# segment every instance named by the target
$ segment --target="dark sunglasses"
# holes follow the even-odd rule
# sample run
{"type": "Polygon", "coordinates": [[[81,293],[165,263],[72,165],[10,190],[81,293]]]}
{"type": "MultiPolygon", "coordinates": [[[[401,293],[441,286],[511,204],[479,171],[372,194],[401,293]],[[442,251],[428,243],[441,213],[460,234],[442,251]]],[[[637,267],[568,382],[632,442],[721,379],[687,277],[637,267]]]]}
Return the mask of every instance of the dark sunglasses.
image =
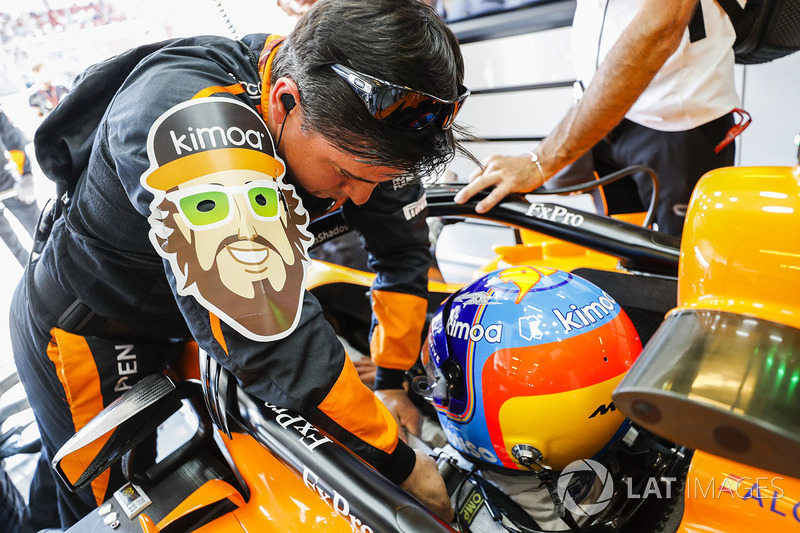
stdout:
{"type": "Polygon", "coordinates": [[[415,130],[421,129],[434,122],[443,130],[449,129],[466,98],[470,95],[470,90],[463,86],[458,87],[461,95],[453,101],[445,100],[423,92],[382,80],[354,70],[340,64],[331,64],[331,68],[348,83],[364,103],[367,109],[373,117],[397,127],[415,130]]]}

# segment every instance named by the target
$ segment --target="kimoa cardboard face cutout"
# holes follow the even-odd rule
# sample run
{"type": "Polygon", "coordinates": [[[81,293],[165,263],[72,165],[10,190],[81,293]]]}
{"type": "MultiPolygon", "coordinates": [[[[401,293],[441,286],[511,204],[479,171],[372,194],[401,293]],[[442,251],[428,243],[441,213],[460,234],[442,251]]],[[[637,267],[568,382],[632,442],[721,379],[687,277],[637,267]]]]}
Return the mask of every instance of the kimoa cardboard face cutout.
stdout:
{"type": "Polygon", "coordinates": [[[257,341],[277,340],[291,333],[299,322],[311,235],[307,232],[308,214],[294,188],[284,182],[285,164],[275,153],[272,139],[262,119],[253,109],[233,99],[208,97],[184,102],[170,109],[157,119],[149,132],[147,146],[150,167],[141,178],[142,185],[156,196],[150,206],[150,238],[158,253],[170,262],[180,295],[192,297],[240,334],[257,341]]]}

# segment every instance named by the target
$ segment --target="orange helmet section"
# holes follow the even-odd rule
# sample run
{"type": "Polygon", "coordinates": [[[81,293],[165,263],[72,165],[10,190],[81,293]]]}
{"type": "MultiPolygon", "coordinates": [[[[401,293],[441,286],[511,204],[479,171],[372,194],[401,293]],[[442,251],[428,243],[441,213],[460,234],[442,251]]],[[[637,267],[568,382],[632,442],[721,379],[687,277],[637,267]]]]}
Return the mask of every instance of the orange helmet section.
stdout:
{"type": "Polygon", "coordinates": [[[757,167],[744,169],[730,168],[720,169],[705,176],[697,185],[687,214],[683,237],[680,262],[678,303],[681,308],[710,309],[747,315],[800,328],[800,300],[797,296],[800,285],[800,170],[786,167],[757,167]]]}
{"type": "Polygon", "coordinates": [[[619,430],[625,419],[609,400],[614,389],[621,379],[621,375],[606,381],[580,389],[536,396],[521,396],[508,399],[499,409],[498,421],[503,430],[503,441],[507,458],[513,457],[513,448],[516,444],[523,443],[533,446],[547,458],[547,465],[556,470],[560,471],[577,459],[594,457],[600,450],[619,430]],[[531,413],[536,413],[535,422],[531,422],[531,413]]]}
{"type": "Polygon", "coordinates": [[[501,434],[506,453],[498,452],[501,459],[509,465],[512,461],[514,445],[525,443],[539,450],[551,468],[561,470],[577,459],[594,457],[615,434],[626,419],[610,401],[613,391],[630,367],[641,348],[638,335],[628,317],[621,311],[618,320],[600,327],[596,335],[584,335],[540,346],[538,350],[525,346],[504,348],[494,353],[483,366],[483,384],[494,392],[483,397],[489,433],[501,434]]]}

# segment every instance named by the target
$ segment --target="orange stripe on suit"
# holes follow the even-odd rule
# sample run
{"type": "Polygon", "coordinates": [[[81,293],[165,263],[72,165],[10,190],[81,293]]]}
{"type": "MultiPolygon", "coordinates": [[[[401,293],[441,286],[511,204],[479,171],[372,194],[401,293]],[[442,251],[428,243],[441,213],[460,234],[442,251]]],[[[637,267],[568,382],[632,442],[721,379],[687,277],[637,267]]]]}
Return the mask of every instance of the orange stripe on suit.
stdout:
{"type": "Polygon", "coordinates": [[[224,337],[221,327],[220,319],[215,315],[213,313],[209,313],[211,329],[214,337],[220,345],[224,352],[229,356],[228,351],[227,344],[224,337]]]}
{"type": "Polygon", "coordinates": [[[397,446],[398,438],[398,430],[396,422],[388,410],[368,388],[363,385],[353,364],[348,357],[345,357],[344,366],[339,377],[325,399],[319,405],[319,409],[339,425],[374,447],[391,454],[397,446]],[[376,420],[382,420],[384,424],[375,424],[376,420]]]}
{"type": "Polygon", "coordinates": [[[236,95],[240,94],[244,92],[244,88],[239,84],[234,84],[227,86],[214,86],[208,87],[200,91],[191,98],[193,99],[202,98],[210,96],[214,94],[225,92],[223,93],[230,93],[228,94],[236,95]]]}
{"type": "MultiPolygon", "coordinates": [[[[99,375],[89,347],[84,337],[55,328],[51,332],[51,341],[47,349],[48,356],[55,365],[58,377],[64,389],[76,432],[82,428],[104,408],[99,375]]],[[[91,482],[92,491],[99,507],[104,501],[111,471],[107,470],[91,482]]],[[[82,468],[79,458],[75,457],[73,461],[62,462],[62,469],[69,479],[76,480],[82,468]]],[[[110,433],[93,442],[92,449],[99,449],[106,442],[110,433]]]]}

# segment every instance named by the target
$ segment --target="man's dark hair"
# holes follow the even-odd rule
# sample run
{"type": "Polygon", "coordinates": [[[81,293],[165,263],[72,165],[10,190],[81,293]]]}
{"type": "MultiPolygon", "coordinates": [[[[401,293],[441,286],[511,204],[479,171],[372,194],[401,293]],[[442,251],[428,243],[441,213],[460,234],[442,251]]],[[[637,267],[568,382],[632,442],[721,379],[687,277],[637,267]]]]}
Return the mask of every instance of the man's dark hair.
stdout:
{"type": "Polygon", "coordinates": [[[290,77],[298,84],[304,117],[303,128],[320,134],[334,145],[352,154],[363,162],[394,168],[417,177],[435,176],[441,172],[452,159],[456,150],[463,151],[455,140],[453,129],[444,130],[432,124],[420,130],[405,130],[385,123],[372,117],[352,88],[329,67],[337,62],[366,74],[450,100],[458,96],[464,73],[464,65],[457,39],[431,6],[420,0],[321,0],[299,20],[274,59],[271,81],[284,76],[290,77]]]}

